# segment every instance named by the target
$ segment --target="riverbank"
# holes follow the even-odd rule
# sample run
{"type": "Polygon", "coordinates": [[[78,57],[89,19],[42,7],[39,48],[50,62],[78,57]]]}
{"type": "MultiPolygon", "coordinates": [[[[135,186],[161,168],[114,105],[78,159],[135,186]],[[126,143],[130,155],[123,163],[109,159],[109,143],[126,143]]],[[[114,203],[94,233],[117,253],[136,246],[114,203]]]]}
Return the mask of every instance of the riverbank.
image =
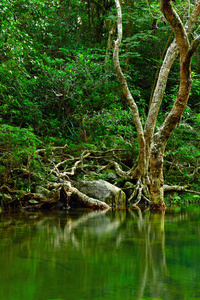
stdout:
{"type": "MultiPolygon", "coordinates": [[[[136,184],[131,178],[131,170],[137,162],[137,158],[135,156],[135,162],[132,151],[121,148],[98,150],[89,150],[83,148],[83,144],[73,148],[71,148],[66,144],[62,146],[55,146],[51,144],[46,147],[40,148],[32,148],[25,143],[23,146],[16,145],[16,149],[12,146],[12,152],[4,152],[4,158],[7,157],[6,164],[0,166],[2,170],[0,191],[1,207],[2,211],[26,210],[30,211],[41,210],[60,210],[78,207],[89,207],[93,209],[107,209],[110,207],[129,207],[138,202],[134,194],[136,184]]],[[[188,184],[182,187],[176,184],[175,177],[171,175],[166,178],[172,179],[175,185],[165,185],[166,192],[165,199],[167,205],[185,203],[199,203],[200,197],[198,191],[191,191],[188,184]],[[184,194],[184,191],[190,192],[189,196],[184,194]]],[[[169,160],[165,165],[166,174],[171,174],[171,170],[175,170],[172,164],[168,170],[169,160]]],[[[150,203],[145,199],[141,199],[140,205],[147,205],[150,203]]],[[[185,170],[184,165],[182,167],[181,172],[185,170]]]]}

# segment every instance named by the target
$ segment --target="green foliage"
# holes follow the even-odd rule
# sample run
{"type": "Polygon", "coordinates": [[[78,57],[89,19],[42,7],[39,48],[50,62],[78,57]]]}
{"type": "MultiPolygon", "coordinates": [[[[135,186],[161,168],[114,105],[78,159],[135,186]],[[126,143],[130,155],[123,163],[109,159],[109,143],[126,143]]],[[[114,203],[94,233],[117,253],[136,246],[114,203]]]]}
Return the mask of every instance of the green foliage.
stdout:
{"type": "Polygon", "coordinates": [[[35,136],[31,128],[24,128],[14,127],[9,125],[1,124],[0,127],[0,149],[1,155],[0,159],[1,177],[1,183],[6,182],[10,173],[12,173],[16,169],[24,169],[28,173],[32,167],[35,168],[39,168],[35,161],[36,153],[36,148],[42,145],[41,141],[35,136]]]}
{"type": "Polygon", "coordinates": [[[89,140],[93,141],[103,148],[105,147],[116,148],[125,148],[128,150],[137,148],[137,136],[133,119],[131,110],[124,110],[119,107],[113,107],[112,110],[103,110],[99,112],[94,113],[93,116],[87,118],[85,126],[87,131],[90,135],[89,140]]]}
{"type": "Polygon", "coordinates": [[[3,151],[4,152],[7,148],[11,155],[15,155],[16,153],[19,155],[18,159],[23,159],[21,158],[27,159],[26,151],[28,148],[33,157],[35,155],[35,151],[37,146],[41,145],[41,141],[34,135],[31,128],[23,128],[8,126],[10,125],[1,124],[0,127],[0,143],[1,151],[3,151]],[[19,153],[19,148],[22,148],[23,145],[23,149],[19,153]]]}
{"type": "Polygon", "coordinates": [[[200,201],[200,195],[198,195],[187,193],[182,193],[182,194],[172,197],[165,198],[165,203],[168,205],[179,205],[177,206],[182,207],[188,205],[199,205],[200,201]]]}
{"type": "Polygon", "coordinates": [[[192,190],[198,189],[200,181],[199,172],[200,156],[199,141],[200,143],[199,128],[199,118],[197,114],[189,107],[187,107],[182,120],[179,127],[175,129],[171,137],[168,142],[164,156],[165,160],[165,176],[166,182],[172,182],[175,184],[188,184],[192,190]]]}

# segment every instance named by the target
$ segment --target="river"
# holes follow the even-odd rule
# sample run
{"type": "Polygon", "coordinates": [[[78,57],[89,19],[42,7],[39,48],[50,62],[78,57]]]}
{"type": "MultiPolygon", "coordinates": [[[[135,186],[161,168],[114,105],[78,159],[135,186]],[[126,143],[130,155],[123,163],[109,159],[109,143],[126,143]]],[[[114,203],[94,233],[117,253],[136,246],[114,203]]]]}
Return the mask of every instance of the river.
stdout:
{"type": "Polygon", "coordinates": [[[179,208],[168,208],[164,213],[152,214],[147,210],[113,210],[94,212],[83,210],[56,212],[40,213],[0,214],[0,300],[95,300],[99,299],[112,300],[152,299],[157,300],[162,299],[200,299],[200,208],[196,207],[179,208]]]}

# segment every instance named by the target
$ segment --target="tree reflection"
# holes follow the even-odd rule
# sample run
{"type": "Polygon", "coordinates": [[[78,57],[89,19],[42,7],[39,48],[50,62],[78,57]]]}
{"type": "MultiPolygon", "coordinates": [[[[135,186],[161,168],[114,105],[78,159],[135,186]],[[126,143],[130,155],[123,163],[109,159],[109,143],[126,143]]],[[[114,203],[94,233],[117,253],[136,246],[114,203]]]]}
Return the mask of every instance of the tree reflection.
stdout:
{"type": "MultiPolygon", "coordinates": [[[[6,274],[5,278],[19,278],[18,269],[19,264],[24,273],[23,281],[31,280],[34,284],[36,278],[34,274],[41,274],[51,282],[55,270],[57,281],[62,280],[63,271],[66,277],[65,281],[73,285],[78,280],[83,287],[88,299],[94,299],[103,295],[105,299],[121,299],[123,293],[123,299],[142,299],[147,298],[170,299],[181,298],[186,292],[185,288],[181,289],[176,288],[177,282],[181,287],[182,274],[174,275],[173,271],[177,266],[177,270],[184,270],[189,262],[192,267],[199,258],[197,250],[199,245],[197,242],[192,254],[196,261],[190,261],[190,256],[176,257],[183,264],[178,266],[174,265],[174,249],[181,252],[181,244],[187,249],[189,256],[188,240],[197,241],[200,230],[200,226],[192,227],[193,222],[189,223],[190,220],[199,220],[200,211],[186,211],[169,213],[164,211],[157,213],[150,213],[148,209],[144,210],[135,209],[133,210],[83,211],[68,211],[64,213],[47,213],[8,215],[1,215],[0,226],[1,239],[0,244],[1,254],[0,261],[2,274],[6,274]],[[184,237],[186,227],[191,236],[184,237]],[[168,243],[166,245],[166,234],[168,243]],[[180,238],[184,238],[183,243],[180,238]],[[31,272],[29,276],[28,269],[31,272]]],[[[197,263],[194,275],[191,269],[187,269],[193,277],[200,273],[197,263]]],[[[63,296],[66,292],[63,285],[63,296]]],[[[187,280],[185,285],[189,291],[187,280]]],[[[2,283],[5,277],[1,277],[2,283]]],[[[76,299],[81,296],[77,294],[76,299]]],[[[13,289],[15,283],[13,280],[13,289]]]]}
{"type": "Polygon", "coordinates": [[[140,248],[141,259],[140,260],[139,282],[136,299],[142,299],[144,295],[144,291],[147,284],[147,282],[151,281],[150,290],[151,288],[151,295],[156,298],[163,294],[164,285],[167,268],[166,266],[165,251],[165,238],[164,221],[165,211],[151,213],[147,221],[146,215],[143,216],[141,211],[138,209],[138,229],[141,235],[145,237],[145,243],[140,248]],[[159,283],[163,281],[163,285],[159,283]]]}

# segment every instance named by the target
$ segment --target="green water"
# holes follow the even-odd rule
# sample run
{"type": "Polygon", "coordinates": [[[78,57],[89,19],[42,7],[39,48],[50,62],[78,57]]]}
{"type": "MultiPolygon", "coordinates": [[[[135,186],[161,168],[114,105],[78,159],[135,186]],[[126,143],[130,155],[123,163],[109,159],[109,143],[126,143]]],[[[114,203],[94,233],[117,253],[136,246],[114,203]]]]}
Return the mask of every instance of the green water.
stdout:
{"type": "Polygon", "coordinates": [[[68,211],[61,214],[57,213],[13,214],[0,216],[0,299],[7,300],[90,300],[103,299],[107,300],[162,299],[200,299],[200,208],[186,208],[184,209],[169,209],[163,214],[156,214],[150,215],[149,211],[142,212],[138,210],[133,211],[119,210],[103,212],[74,211],[68,211]]]}

